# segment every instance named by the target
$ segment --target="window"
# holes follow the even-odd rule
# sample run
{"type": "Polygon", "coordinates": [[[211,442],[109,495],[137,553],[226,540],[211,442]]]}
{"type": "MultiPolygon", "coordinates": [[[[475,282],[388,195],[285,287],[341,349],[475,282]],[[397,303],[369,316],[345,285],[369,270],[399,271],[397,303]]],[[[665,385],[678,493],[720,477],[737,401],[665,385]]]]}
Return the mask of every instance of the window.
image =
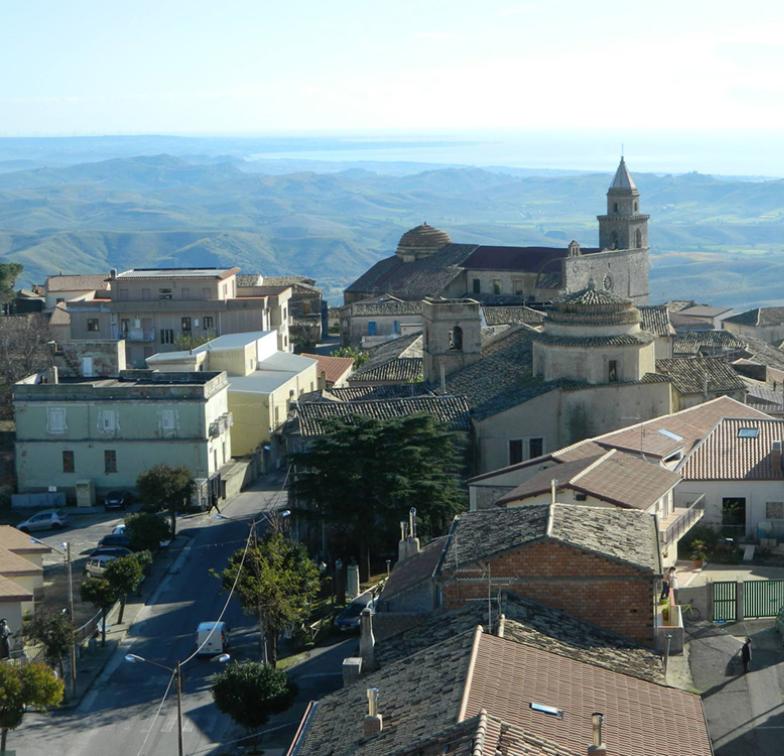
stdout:
{"type": "Polygon", "coordinates": [[[159,425],[161,433],[164,437],[170,437],[176,434],[176,417],[175,410],[171,409],[162,409],[159,414],[159,425]]]}
{"type": "Polygon", "coordinates": [[[463,347],[463,334],[461,326],[456,325],[451,331],[449,337],[449,349],[457,351],[461,351],[463,347]]]}
{"type": "Polygon", "coordinates": [[[745,518],[746,502],[745,497],[724,497],[722,500],[722,526],[726,528],[729,534],[745,528],[746,516],[745,518]]]}
{"type": "Polygon", "coordinates": [[[174,333],[173,329],[160,329],[160,340],[161,344],[174,344],[174,333]]]}
{"type": "Polygon", "coordinates": [[[502,293],[501,286],[501,279],[494,279],[492,282],[492,289],[494,295],[499,295],[502,293]]]}
{"type": "Polygon", "coordinates": [[[481,293],[481,282],[479,278],[474,278],[472,284],[472,289],[473,293],[477,294],[481,293]]]}
{"type": "Polygon", "coordinates": [[[183,299],[190,299],[191,295],[190,288],[188,287],[183,287],[181,290],[181,295],[183,299]]]}
{"type": "Polygon", "coordinates": [[[205,299],[210,299],[210,289],[207,287],[202,287],[201,291],[202,293],[202,298],[205,299]]]}
{"type": "Polygon", "coordinates": [[[117,412],[113,410],[100,410],[98,418],[98,429],[104,433],[114,433],[117,429],[119,424],[117,418],[117,412]]]}
{"type": "Polygon", "coordinates": [[[376,321],[368,321],[368,335],[371,336],[375,336],[377,332],[377,325],[376,321]]]}
{"type": "Polygon", "coordinates": [[[65,299],[63,297],[59,297],[57,298],[56,299],[56,304],[63,303],[65,302],[65,299]]]}
{"type": "Polygon", "coordinates": [[[117,473],[117,467],[116,450],[104,450],[104,464],[105,474],[117,473]]]}
{"type": "Polygon", "coordinates": [[[62,468],[64,473],[71,473],[75,472],[75,465],[74,452],[70,450],[64,450],[62,453],[62,468]]]}
{"type": "Polygon", "coordinates": [[[189,317],[181,317],[181,330],[184,332],[190,333],[192,327],[191,318],[189,317]]]}
{"type": "Polygon", "coordinates": [[[618,374],[618,367],[617,360],[608,360],[608,382],[613,383],[619,381],[618,374]]]}
{"type": "Polygon", "coordinates": [[[529,705],[531,710],[535,711],[559,718],[563,718],[563,712],[555,707],[535,702],[531,702],[529,705]]]}
{"type": "Polygon", "coordinates": [[[392,328],[392,332],[395,336],[400,334],[400,323],[398,320],[394,320],[392,328]]]}
{"type": "Polygon", "coordinates": [[[47,408],[47,432],[54,434],[61,434],[66,432],[66,410],[63,408],[53,408],[47,408]]]}
{"type": "Polygon", "coordinates": [[[509,441],[509,465],[517,464],[523,461],[523,443],[521,439],[514,439],[509,441]]]}
{"type": "Polygon", "coordinates": [[[97,332],[100,330],[99,321],[97,318],[87,318],[87,332],[97,332]]]}
{"type": "Polygon", "coordinates": [[[283,309],[283,313],[282,317],[284,324],[287,320],[287,309],[285,306],[283,309]]]}
{"type": "Polygon", "coordinates": [[[516,277],[513,281],[513,291],[514,295],[519,296],[524,296],[524,280],[516,277]]]}
{"type": "Polygon", "coordinates": [[[129,325],[129,319],[120,319],[120,334],[122,338],[126,338],[128,335],[130,323],[129,325]]]}
{"type": "Polygon", "coordinates": [[[784,502],[778,501],[773,502],[766,502],[766,519],[784,519],[784,502]]]}
{"type": "Polygon", "coordinates": [[[544,453],[544,447],[543,438],[539,437],[534,437],[529,439],[529,460],[540,456],[544,453]]]}
{"type": "Polygon", "coordinates": [[[634,211],[635,213],[638,212],[638,203],[636,200],[634,203],[634,211]]]}
{"type": "Polygon", "coordinates": [[[618,203],[616,201],[613,205],[613,209],[614,213],[618,213],[619,209],[618,203]]]}
{"type": "Polygon", "coordinates": [[[202,319],[203,330],[207,331],[212,330],[213,326],[213,316],[204,316],[202,319]]]}
{"type": "Polygon", "coordinates": [[[636,244],[636,248],[641,248],[642,246],[642,233],[640,229],[637,229],[635,235],[636,244]]]}
{"type": "Polygon", "coordinates": [[[745,439],[756,439],[759,435],[759,429],[750,427],[743,427],[738,430],[737,437],[745,439]]]}
{"type": "Polygon", "coordinates": [[[585,493],[577,492],[575,494],[575,500],[581,502],[583,502],[587,500],[587,496],[585,493]]]}
{"type": "Polygon", "coordinates": [[[159,288],[158,292],[159,294],[159,299],[166,300],[171,300],[173,297],[172,288],[159,288]]]}

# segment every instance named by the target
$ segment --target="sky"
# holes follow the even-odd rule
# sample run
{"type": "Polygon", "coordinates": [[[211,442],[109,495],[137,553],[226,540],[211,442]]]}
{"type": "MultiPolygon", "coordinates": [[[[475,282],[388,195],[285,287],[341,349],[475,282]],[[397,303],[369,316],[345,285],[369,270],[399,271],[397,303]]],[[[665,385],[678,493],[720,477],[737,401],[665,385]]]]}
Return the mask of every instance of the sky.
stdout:
{"type": "Polygon", "coordinates": [[[564,0],[417,0],[286,0],[0,0],[0,136],[161,133],[192,134],[256,134],[306,132],[521,130],[574,129],[735,130],[784,129],[784,3],[756,1],[568,2],[564,0]]]}

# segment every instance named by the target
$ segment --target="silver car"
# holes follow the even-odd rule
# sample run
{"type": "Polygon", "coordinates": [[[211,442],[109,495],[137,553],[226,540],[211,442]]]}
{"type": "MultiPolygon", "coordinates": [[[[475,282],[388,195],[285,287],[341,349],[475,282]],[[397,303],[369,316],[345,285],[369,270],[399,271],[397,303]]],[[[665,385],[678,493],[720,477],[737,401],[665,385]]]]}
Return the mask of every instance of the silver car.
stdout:
{"type": "Polygon", "coordinates": [[[17,525],[17,529],[25,533],[54,529],[60,529],[65,527],[69,524],[67,515],[63,513],[53,510],[47,510],[36,514],[25,520],[17,525]]]}

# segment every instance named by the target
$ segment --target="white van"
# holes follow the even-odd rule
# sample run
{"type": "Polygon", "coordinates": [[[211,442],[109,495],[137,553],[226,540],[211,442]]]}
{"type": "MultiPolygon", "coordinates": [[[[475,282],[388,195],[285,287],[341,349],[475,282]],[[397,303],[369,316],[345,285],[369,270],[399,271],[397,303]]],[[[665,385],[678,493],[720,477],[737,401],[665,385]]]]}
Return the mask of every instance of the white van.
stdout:
{"type": "Polygon", "coordinates": [[[197,628],[196,635],[196,644],[199,656],[209,656],[224,653],[228,648],[228,628],[225,622],[217,622],[209,621],[200,623],[197,628]]]}

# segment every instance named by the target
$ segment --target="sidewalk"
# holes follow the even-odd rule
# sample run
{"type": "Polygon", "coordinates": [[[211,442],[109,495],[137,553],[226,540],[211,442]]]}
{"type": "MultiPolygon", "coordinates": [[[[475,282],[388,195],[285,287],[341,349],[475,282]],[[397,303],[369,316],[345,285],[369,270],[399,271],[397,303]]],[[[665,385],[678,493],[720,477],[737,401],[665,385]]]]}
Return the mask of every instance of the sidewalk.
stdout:
{"type": "Polygon", "coordinates": [[[781,732],[784,727],[784,705],[781,694],[781,687],[784,671],[780,640],[768,621],[748,621],[720,627],[705,623],[690,628],[688,645],[693,679],[702,695],[708,727],[717,756],[754,756],[781,752],[780,745],[781,732]],[[738,652],[743,638],[752,637],[753,658],[750,673],[744,676],[738,652]]]}
{"type": "Polygon", "coordinates": [[[106,645],[102,646],[99,638],[93,645],[84,645],[80,647],[77,665],[77,681],[75,695],[69,695],[68,685],[70,672],[66,672],[66,698],[63,708],[77,707],[103,670],[107,662],[113,655],[143,607],[152,601],[158,588],[169,573],[177,571],[189,549],[190,538],[179,534],[166,549],[161,551],[154,561],[138,595],[129,597],[126,605],[122,625],[115,622],[119,614],[119,603],[108,613],[107,620],[106,645]]]}

